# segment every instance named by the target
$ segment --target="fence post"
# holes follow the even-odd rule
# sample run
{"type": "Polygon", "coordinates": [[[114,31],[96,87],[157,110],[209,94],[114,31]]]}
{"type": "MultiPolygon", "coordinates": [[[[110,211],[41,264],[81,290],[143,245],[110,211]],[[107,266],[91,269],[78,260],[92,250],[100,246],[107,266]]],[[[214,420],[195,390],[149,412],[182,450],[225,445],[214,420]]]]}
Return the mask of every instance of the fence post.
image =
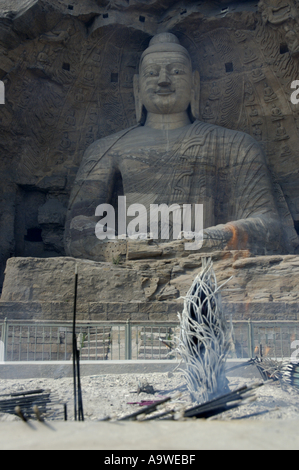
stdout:
{"type": "Polygon", "coordinates": [[[131,324],[130,320],[127,320],[127,322],[125,326],[125,360],[131,360],[132,358],[132,333],[131,324]]]}
{"type": "Polygon", "coordinates": [[[252,358],[253,358],[254,354],[254,334],[253,325],[251,319],[249,319],[248,324],[248,339],[249,357],[252,358]]]}

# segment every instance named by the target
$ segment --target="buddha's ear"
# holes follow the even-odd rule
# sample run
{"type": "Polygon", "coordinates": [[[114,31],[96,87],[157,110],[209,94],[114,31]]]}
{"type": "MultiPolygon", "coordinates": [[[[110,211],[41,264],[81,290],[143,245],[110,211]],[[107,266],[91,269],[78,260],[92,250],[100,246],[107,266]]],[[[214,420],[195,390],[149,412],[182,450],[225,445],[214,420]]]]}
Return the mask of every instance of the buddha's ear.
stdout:
{"type": "Polygon", "coordinates": [[[142,117],[143,105],[140,96],[139,79],[139,75],[135,74],[134,77],[134,81],[133,83],[134,87],[135,107],[136,111],[136,115],[137,123],[139,123],[142,121],[142,117]]]}
{"type": "Polygon", "coordinates": [[[192,81],[191,102],[191,112],[194,119],[199,119],[200,113],[199,115],[200,99],[200,76],[198,71],[194,71],[193,74],[192,81]]]}

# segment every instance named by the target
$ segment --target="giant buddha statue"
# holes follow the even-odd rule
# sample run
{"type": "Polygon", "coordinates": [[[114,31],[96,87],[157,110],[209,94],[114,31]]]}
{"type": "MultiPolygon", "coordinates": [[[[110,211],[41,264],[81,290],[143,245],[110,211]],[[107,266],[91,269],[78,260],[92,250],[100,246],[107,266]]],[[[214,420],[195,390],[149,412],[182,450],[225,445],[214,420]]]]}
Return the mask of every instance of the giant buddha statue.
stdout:
{"type": "Polygon", "coordinates": [[[148,47],[141,56],[139,74],[135,76],[134,89],[138,125],[94,142],[85,153],[71,194],[65,233],[66,253],[71,256],[96,260],[101,260],[101,246],[103,242],[95,236],[95,227],[100,218],[95,215],[98,205],[112,203],[114,189],[117,181],[121,180],[128,207],[137,203],[147,208],[152,204],[203,204],[204,216],[204,240],[201,250],[205,251],[207,247],[217,250],[230,249],[247,249],[256,254],[276,253],[283,250],[283,238],[281,234],[281,225],[263,151],[257,141],[247,134],[199,121],[200,78],[198,71],[193,71],[189,53],[172,33],[163,33],[154,36],[148,47]]]}

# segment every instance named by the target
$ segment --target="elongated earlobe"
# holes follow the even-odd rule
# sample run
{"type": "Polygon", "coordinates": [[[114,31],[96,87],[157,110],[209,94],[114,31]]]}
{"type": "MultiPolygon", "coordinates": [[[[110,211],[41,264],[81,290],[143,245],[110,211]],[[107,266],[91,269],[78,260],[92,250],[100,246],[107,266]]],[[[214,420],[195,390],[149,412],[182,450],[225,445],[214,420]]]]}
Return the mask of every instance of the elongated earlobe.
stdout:
{"type": "Polygon", "coordinates": [[[198,120],[200,115],[199,113],[200,99],[200,76],[198,71],[194,71],[193,74],[193,79],[191,97],[191,111],[193,118],[198,120]]]}
{"type": "Polygon", "coordinates": [[[136,113],[136,117],[137,123],[141,123],[142,119],[143,104],[140,98],[139,79],[139,75],[135,74],[134,77],[134,83],[133,81],[134,89],[135,105],[136,113]]]}

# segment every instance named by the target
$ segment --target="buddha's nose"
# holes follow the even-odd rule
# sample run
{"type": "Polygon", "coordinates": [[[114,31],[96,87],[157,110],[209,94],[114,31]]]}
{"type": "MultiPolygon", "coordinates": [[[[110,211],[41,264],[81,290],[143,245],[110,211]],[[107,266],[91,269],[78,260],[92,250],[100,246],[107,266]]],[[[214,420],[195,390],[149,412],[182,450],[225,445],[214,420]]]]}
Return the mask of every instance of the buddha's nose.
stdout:
{"type": "Polygon", "coordinates": [[[159,80],[158,85],[161,87],[168,87],[171,83],[171,82],[168,75],[166,70],[161,70],[159,77],[159,80]]]}

